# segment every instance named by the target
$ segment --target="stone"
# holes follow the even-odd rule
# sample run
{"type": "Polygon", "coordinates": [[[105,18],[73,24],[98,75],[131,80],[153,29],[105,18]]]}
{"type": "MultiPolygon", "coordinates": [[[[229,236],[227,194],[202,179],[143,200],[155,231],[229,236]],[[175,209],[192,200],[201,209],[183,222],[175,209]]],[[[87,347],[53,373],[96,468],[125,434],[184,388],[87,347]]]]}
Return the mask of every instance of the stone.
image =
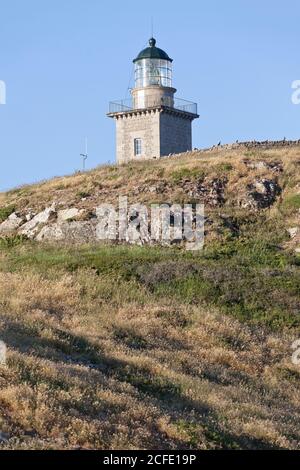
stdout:
{"type": "Polygon", "coordinates": [[[299,232],[299,227],[295,227],[291,228],[287,229],[287,230],[289,234],[292,239],[296,237],[299,232]]]}
{"type": "Polygon", "coordinates": [[[36,237],[37,242],[38,241],[55,241],[64,240],[64,233],[62,229],[60,224],[56,223],[55,224],[47,225],[43,227],[36,237]]]}
{"type": "Polygon", "coordinates": [[[272,180],[264,178],[260,179],[257,179],[252,183],[247,186],[247,193],[245,197],[241,202],[241,207],[248,208],[257,210],[270,207],[275,201],[278,195],[280,195],[282,191],[276,180],[272,180]]]}
{"type": "Polygon", "coordinates": [[[28,209],[27,210],[27,215],[26,213],[25,218],[27,222],[33,219],[33,218],[36,214],[36,212],[35,212],[30,208],[28,209]]]}
{"type": "Polygon", "coordinates": [[[0,432],[0,443],[4,443],[8,442],[8,441],[10,437],[8,434],[1,431],[0,432]]]}
{"type": "Polygon", "coordinates": [[[245,159],[247,160],[244,160],[244,164],[249,168],[251,169],[264,170],[270,170],[276,172],[281,172],[283,171],[283,167],[281,162],[276,161],[270,162],[263,161],[261,160],[257,161],[249,160],[245,159]]]}
{"type": "Polygon", "coordinates": [[[82,213],[82,210],[80,210],[76,208],[71,208],[69,209],[61,210],[57,212],[57,221],[60,222],[66,221],[72,219],[76,217],[82,213]]]}
{"type": "Polygon", "coordinates": [[[21,228],[20,233],[28,237],[29,238],[34,238],[37,233],[43,224],[49,222],[52,217],[57,214],[56,213],[55,208],[55,204],[51,204],[53,205],[47,208],[43,211],[34,216],[31,220],[24,224],[21,228]]]}
{"type": "Polygon", "coordinates": [[[24,223],[24,219],[23,218],[19,216],[14,212],[3,222],[0,225],[0,234],[2,235],[6,235],[14,232],[24,223]]]}
{"type": "Polygon", "coordinates": [[[209,206],[222,206],[225,202],[225,197],[224,195],[227,183],[227,178],[221,178],[205,179],[199,178],[198,180],[192,181],[187,179],[178,184],[185,192],[190,197],[197,200],[197,202],[202,203],[209,206]]]}
{"type": "Polygon", "coordinates": [[[36,237],[36,241],[45,241],[49,242],[56,241],[64,241],[70,243],[85,243],[94,242],[96,239],[96,223],[91,221],[71,221],[73,222],[53,223],[53,224],[44,226],[36,237]]]}
{"type": "Polygon", "coordinates": [[[6,359],[7,349],[6,344],[2,341],[0,341],[0,365],[5,365],[6,363],[6,359]]]}

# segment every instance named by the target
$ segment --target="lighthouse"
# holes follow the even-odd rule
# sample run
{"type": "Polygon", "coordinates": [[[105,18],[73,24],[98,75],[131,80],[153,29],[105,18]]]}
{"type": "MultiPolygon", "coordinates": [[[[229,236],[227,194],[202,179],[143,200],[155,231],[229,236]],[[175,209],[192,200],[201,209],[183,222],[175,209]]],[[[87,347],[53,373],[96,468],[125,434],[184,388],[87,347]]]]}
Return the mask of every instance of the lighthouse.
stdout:
{"type": "Polygon", "coordinates": [[[197,104],[186,100],[180,99],[175,96],[177,90],[173,87],[172,66],[173,61],[165,51],[157,47],[155,38],[150,38],[148,47],[142,50],[133,61],[134,65],[134,87],[131,91],[131,100],[125,100],[110,102],[108,116],[114,119],[116,123],[116,158],[119,165],[127,162],[159,158],[170,155],[188,151],[192,149],[192,121],[199,117],[197,111],[197,104]]]}

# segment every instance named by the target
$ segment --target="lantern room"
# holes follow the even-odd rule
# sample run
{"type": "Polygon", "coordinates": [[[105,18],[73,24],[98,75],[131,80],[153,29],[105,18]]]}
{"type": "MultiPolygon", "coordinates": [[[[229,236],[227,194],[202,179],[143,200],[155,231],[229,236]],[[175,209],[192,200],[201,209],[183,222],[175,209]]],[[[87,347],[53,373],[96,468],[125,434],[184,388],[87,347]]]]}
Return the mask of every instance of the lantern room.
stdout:
{"type": "Polygon", "coordinates": [[[135,71],[135,86],[132,91],[132,96],[133,108],[140,109],[164,105],[170,107],[174,107],[174,94],[176,91],[172,86],[172,60],[166,52],[156,46],[156,40],[152,37],[149,41],[149,47],[141,51],[134,61],[135,71]]]}
{"type": "Polygon", "coordinates": [[[161,49],[156,47],[156,40],[152,37],[149,41],[149,47],[141,51],[137,58],[133,61],[135,65],[135,88],[142,88],[150,86],[172,87],[172,59],[168,56],[166,52],[161,49]]]}

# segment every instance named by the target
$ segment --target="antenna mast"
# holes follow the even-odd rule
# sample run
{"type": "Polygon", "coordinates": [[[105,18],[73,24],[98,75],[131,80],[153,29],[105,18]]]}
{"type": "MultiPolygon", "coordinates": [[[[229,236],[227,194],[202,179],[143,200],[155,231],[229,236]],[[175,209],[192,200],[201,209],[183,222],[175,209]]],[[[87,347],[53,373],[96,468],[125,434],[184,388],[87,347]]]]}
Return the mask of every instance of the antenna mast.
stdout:
{"type": "Polygon", "coordinates": [[[80,155],[82,158],[83,173],[85,170],[85,163],[88,157],[88,140],[86,136],[85,143],[85,153],[81,153],[80,155]]]}

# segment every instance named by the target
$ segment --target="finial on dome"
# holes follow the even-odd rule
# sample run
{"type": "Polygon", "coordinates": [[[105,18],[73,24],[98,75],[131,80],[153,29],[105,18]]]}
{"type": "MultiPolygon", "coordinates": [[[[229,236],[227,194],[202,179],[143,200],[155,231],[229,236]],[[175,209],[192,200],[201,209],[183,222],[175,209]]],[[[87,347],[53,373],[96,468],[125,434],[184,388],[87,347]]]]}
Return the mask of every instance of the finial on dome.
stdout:
{"type": "Polygon", "coordinates": [[[155,47],[156,43],[156,40],[152,37],[149,41],[150,48],[151,47],[155,47]]]}

